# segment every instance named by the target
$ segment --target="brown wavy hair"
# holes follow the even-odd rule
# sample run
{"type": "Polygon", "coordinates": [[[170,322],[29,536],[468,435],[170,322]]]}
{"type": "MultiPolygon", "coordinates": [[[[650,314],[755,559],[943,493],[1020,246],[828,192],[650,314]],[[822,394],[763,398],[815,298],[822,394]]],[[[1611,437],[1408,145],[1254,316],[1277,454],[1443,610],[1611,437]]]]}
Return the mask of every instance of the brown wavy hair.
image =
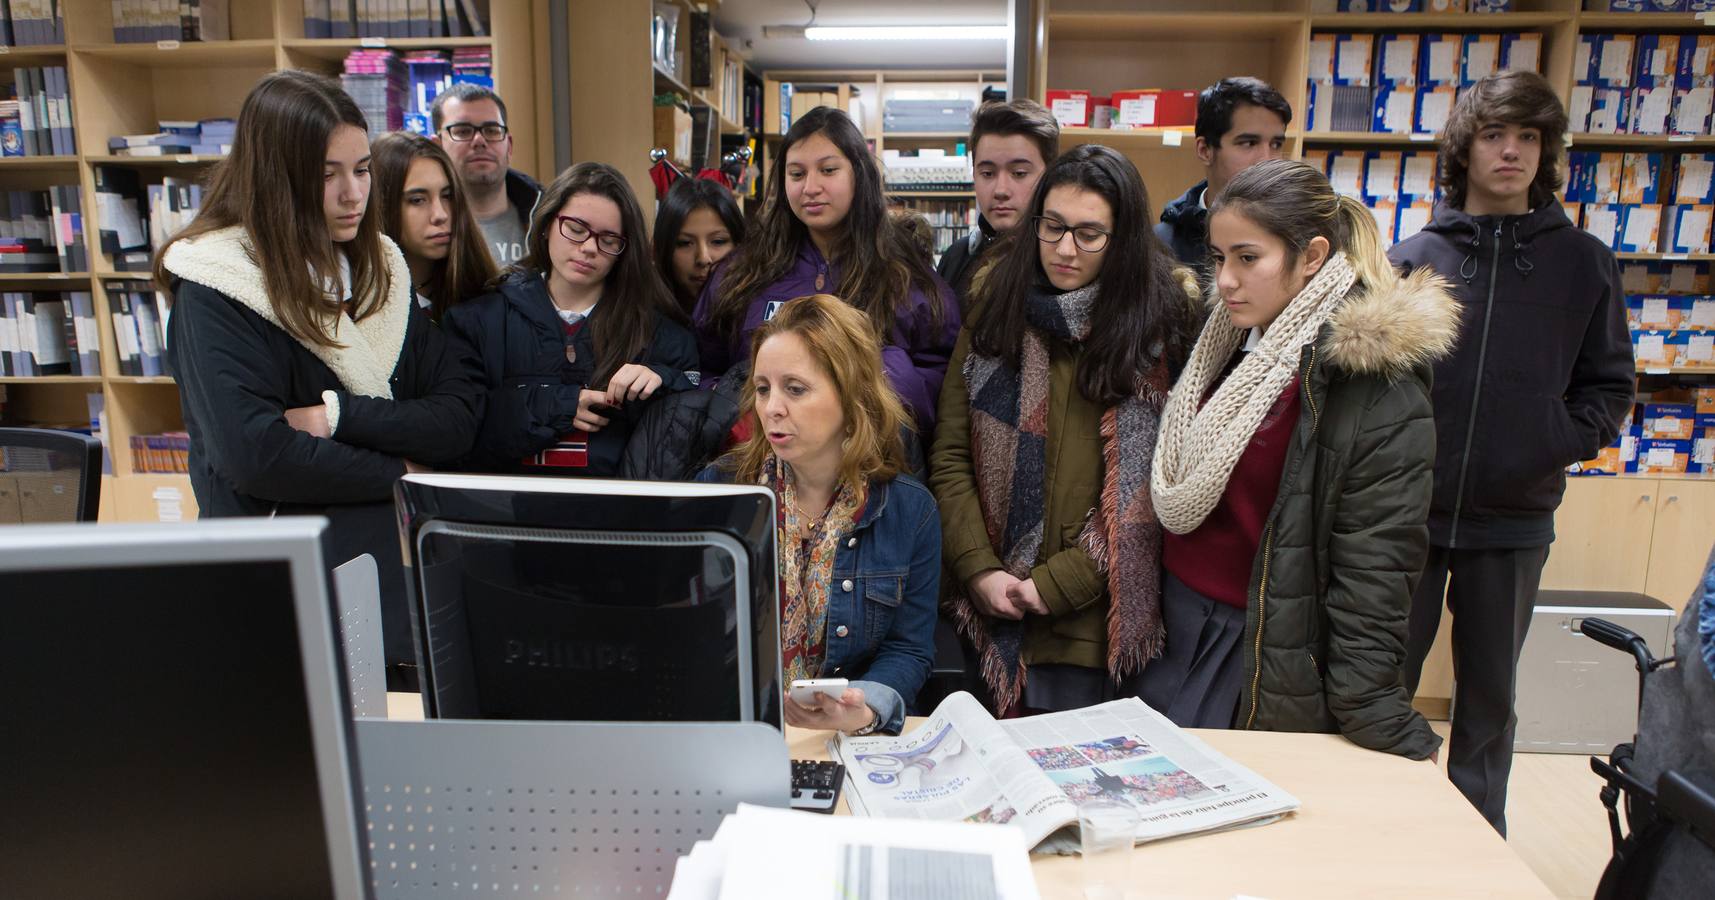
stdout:
{"type": "Polygon", "coordinates": [[[686,325],[686,318],[653,263],[643,213],[627,180],[617,169],[604,163],[584,162],[566,169],[543,191],[528,229],[525,257],[504,273],[525,272],[544,276],[553,266],[549,253],[550,234],[562,209],[577,194],[588,194],[612,200],[621,212],[621,231],[627,244],[604,280],[601,302],[588,322],[596,358],[592,385],[604,385],[614,372],[641,353],[662,317],[686,325]]]}
{"type": "MultiPolygon", "coordinates": [[[[838,394],[847,432],[840,468],[842,482],[862,486],[871,480],[886,481],[907,470],[902,431],[914,422],[888,381],[881,363],[881,346],[864,314],[830,293],[798,297],[781,306],[774,317],[756,329],[751,340],[750,371],[754,372],[757,352],[768,338],[781,334],[796,334],[833,384],[838,394]]],[[[762,427],[755,427],[748,438],[730,451],[719,463],[740,482],[756,482],[773,451],[762,427]]],[[[747,377],[741,396],[741,422],[757,416],[755,378],[747,377]]]]}
{"type": "Polygon", "coordinates": [[[446,258],[433,264],[429,284],[421,286],[430,302],[430,316],[438,322],[446,308],[482,293],[486,284],[496,276],[497,271],[474,217],[470,212],[464,188],[450,158],[441,146],[424,136],[403,131],[384,134],[372,144],[372,197],[379,202],[378,212],[381,229],[405,252],[402,239],[404,195],[409,170],[417,159],[429,159],[441,166],[452,192],[450,219],[452,239],[446,258]]]}
{"type": "Polygon", "coordinates": [[[327,227],[323,204],[325,152],[332,134],[343,124],[367,132],[367,122],[353,100],[330,78],[298,70],[286,70],[262,77],[241,106],[231,153],[214,167],[202,207],[195,219],[162,247],[155,257],[153,277],[162,290],[170,292],[173,277],[161,263],[167,249],[177,242],[234,226],[242,226],[271,307],[284,331],[300,342],[322,346],[339,346],[328,326],[342,313],[341,298],[328,296],[324,286],[340,276],[337,254],[343,254],[349,263],[356,306],[352,317],[359,321],[382,310],[392,289],[376,214],[366,211],[355,239],[335,246],[327,227]]]}
{"type": "Polygon", "coordinates": [[[736,254],[711,309],[705,330],[735,343],[752,298],[793,270],[802,243],[810,238],[808,229],[790,208],[785,186],[787,153],[796,144],[818,134],[831,141],[850,164],[853,177],[853,200],[841,228],[843,235],[834,255],[841,266],[840,284],[832,286],[835,294],[866,314],[876,335],[886,341],[893,332],[895,310],[904,304],[914,284],[928,296],[932,327],[939,328],[945,317],[933,271],[910,235],[889,217],[880,169],[862,134],[842,110],[818,106],[798,118],[785,135],[769,175],[763,208],[745,246],[736,254]]]}
{"type": "Polygon", "coordinates": [[[1482,127],[1498,123],[1538,129],[1541,151],[1537,172],[1529,188],[1528,200],[1533,209],[1555,201],[1562,182],[1560,170],[1568,121],[1567,111],[1547,80],[1533,71],[1507,70],[1485,76],[1460,96],[1442,132],[1438,157],[1439,179],[1445,202],[1462,210],[1467,199],[1468,171],[1471,144],[1482,127]]]}

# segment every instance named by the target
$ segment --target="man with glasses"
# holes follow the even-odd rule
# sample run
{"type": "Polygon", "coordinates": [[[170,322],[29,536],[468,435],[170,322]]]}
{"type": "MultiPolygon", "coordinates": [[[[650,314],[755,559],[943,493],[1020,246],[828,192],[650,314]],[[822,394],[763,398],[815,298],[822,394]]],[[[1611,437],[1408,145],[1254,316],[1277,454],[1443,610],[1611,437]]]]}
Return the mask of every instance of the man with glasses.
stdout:
{"type": "Polygon", "coordinates": [[[435,139],[448,153],[456,165],[473,214],[483,232],[496,265],[503,268],[523,259],[529,220],[541,192],[541,185],[524,173],[511,169],[512,139],[508,131],[506,105],[494,91],[476,84],[458,83],[437,95],[430,110],[435,139]]]}

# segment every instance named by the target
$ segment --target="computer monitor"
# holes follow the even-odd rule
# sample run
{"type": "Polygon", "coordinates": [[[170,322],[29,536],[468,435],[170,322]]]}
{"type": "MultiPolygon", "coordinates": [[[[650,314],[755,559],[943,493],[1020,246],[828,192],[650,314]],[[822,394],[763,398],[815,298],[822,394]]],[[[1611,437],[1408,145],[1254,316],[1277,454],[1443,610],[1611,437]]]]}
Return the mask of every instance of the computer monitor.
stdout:
{"type": "Polygon", "coordinates": [[[396,488],[402,536],[419,635],[419,656],[427,716],[442,718],[616,721],[781,721],[780,650],[774,495],[765,486],[468,475],[407,475],[396,488]]]}
{"type": "Polygon", "coordinates": [[[319,540],[326,520],[285,518],[160,525],[45,525],[8,528],[0,539],[0,840],[0,895],[4,897],[132,898],[302,897],[356,900],[365,896],[354,752],[319,540]]]}

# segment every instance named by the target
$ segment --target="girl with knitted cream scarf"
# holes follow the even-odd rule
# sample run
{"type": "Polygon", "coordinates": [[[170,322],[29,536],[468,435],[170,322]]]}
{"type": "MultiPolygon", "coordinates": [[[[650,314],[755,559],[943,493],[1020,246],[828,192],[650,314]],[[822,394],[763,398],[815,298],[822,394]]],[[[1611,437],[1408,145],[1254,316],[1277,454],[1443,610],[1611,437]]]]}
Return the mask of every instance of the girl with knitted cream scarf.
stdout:
{"type": "Polygon", "coordinates": [[[980,655],[982,674],[1000,712],[1070,709],[1134,693],[1128,681],[1161,646],[1159,528],[1150,509],[1148,478],[1158,416],[1192,333],[1195,289],[1153,236],[1147,195],[1135,166],[1111,148],[1085,144],[1055,159],[1036,186],[1027,214],[990,256],[996,261],[972,280],[970,324],[960,334],[941,394],[940,416],[931,459],[931,484],[941,508],[944,559],[953,578],[944,603],[980,655]]]}
{"type": "Polygon", "coordinates": [[[1258,164],[1236,177],[1210,207],[1211,313],[1163,414],[1150,485],[1155,509],[1163,528],[1165,653],[1146,667],[1140,683],[1143,700],[1184,726],[1339,732],[1361,746],[1424,759],[1440,742],[1412,705],[1399,677],[1412,589],[1425,558],[1435,434],[1428,389],[1430,362],[1450,349],[1457,335],[1457,309],[1443,282],[1426,269],[1402,280],[1386,261],[1372,216],[1359,202],[1336,195],[1322,174],[1302,163],[1278,160],[1258,164]]]}

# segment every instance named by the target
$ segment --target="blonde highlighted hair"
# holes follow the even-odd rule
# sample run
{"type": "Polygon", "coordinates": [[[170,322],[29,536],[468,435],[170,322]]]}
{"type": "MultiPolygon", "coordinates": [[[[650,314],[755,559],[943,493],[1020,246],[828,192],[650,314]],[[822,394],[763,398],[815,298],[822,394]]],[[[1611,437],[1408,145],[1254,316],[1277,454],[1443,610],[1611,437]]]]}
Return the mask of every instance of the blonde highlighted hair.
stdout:
{"type": "Polygon", "coordinates": [[[1295,264],[1316,236],[1328,240],[1331,252],[1344,252],[1358,276],[1358,281],[1372,292],[1391,288],[1400,276],[1388,259],[1373,214],[1358,200],[1335,193],[1325,175],[1307,164],[1289,160],[1268,160],[1251,166],[1236,176],[1210,206],[1210,217],[1226,208],[1234,209],[1285,243],[1291,263],[1295,264]]]}
{"type": "MultiPolygon", "coordinates": [[[[881,363],[881,346],[866,314],[828,293],[795,298],[780,307],[773,317],[756,329],[752,337],[750,372],[742,392],[741,419],[753,421],[757,414],[755,375],[757,352],[769,338],[784,334],[796,335],[831,382],[839,398],[846,434],[840,467],[840,480],[859,487],[871,480],[886,481],[907,470],[902,429],[913,426],[909,414],[888,381],[881,363]]],[[[749,437],[731,451],[721,462],[742,482],[756,482],[773,452],[762,427],[754,427],[749,437]]]]}

